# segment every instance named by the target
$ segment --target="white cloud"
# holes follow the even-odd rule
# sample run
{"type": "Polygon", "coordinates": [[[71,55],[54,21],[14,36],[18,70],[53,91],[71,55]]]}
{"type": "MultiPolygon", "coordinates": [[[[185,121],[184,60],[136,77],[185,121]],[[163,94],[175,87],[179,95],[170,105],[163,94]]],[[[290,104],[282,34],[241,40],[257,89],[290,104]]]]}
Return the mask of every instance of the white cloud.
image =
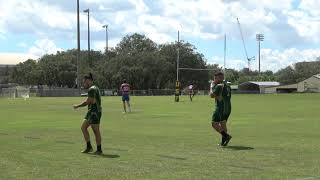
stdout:
{"type": "Polygon", "coordinates": [[[33,46],[28,50],[28,54],[30,54],[34,56],[39,58],[44,55],[47,54],[56,54],[58,50],[59,51],[63,51],[63,49],[57,47],[53,41],[48,39],[43,39],[35,41],[34,46],[33,46]]]}
{"type": "Polygon", "coordinates": [[[300,9],[305,11],[309,13],[313,16],[319,16],[320,14],[319,10],[320,8],[320,1],[318,0],[302,0],[300,3],[299,7],[300,9]]]}
{"type": "Polygon", "coordinates": [[[137,12],[141,14],[141,13],[145,13],[149,11],[149,7],[145,4],[143,0],[127,0],[134,5],[136,9],[137,12]]]}
{"type": "Polygon", "coordinates": [[[0,1],[0,8],[1,14],[5,18],[1,20],[4,25],[5,23],[5,28],[8,29],[13,30],[13,29],[17,30],[21,27],[21,30],[37,30],[41,31],[43,26],[47,26],[49,27],[56,28],[67,29],[71,27],[70,19],[70,15],[66,13],[62,12],[60,8],[55,6],[50,6],[46,3],[42,1],[34,1],[28,0],[22,1],[13,0],[9,1],[0,1]]]}
{"type": "MultiPolygon", "coordinates": [[[[93,44],[93,49],[96,50],[103,52],[105,51],[106,43],[105,41],[94,41],[93,44]]],[[[108,49],[114,48],[121,40],[122,39],[116,39],[118,38],[109,40],[108,44],[109,48],[108,49]]]]}
{"type": "Polygon", "coordinates": [[[6,64],[10,65],[13,64],[17,64],[21,62],[23,62],[29,59],[37,59],[37,57],[31,54],[17,53],[1,53],[0,51],[0,64],[6,64]]]}
{"type": "Polygon", "coordinates": [[[242,24],[248,27],[249,31],[245,35],[254,38],[255,33],[260,32],[272,32],[275,30],[268,26],[277,22],[277,13],[279,13],[278,3],[283,3],[283,8],[291,8],[290,4],[291,0],[281,0],[281,2],[273,0],[263,1],[258,5],[252,1],[234,1],[227,3],[220,0],[210,0],[188,1],[183,0],[169,1],[161,0],[164,11],[162,15],[168,18],[175,19],[180,22],[183,30],[192,36],[204,39],[221,39],[224,33],[227,33],[234,37],[238,38],[238,31],[236,22],[236,18],[239,17],[242,24]]]}
{"type": "Polygon", "coordinates": [[[28,47],[27,43],[23,42],[20,42],[18,45],[18,47],[24,48],[28,47]]]}
{"type": "MultiPolygon", "coordinates": [[[[58,50],[59,51],[63,51],[63,49],[57,47],[53,41],[48,39],[42,39],[34,42],[34,46],[30,47],[28,51],[24,53],[6,53],[0,52],[0,64],[17,64],[21,62],[23,62],[29,59],[38,59],[44,55],[47,54],[56,54],[58,50]]],[[[23,42],[18,45],[25,47],[28,46],[23,42]]]]}
{"type": "MultiPolygon", "coordinates": [[[[294,48],[289,48],[291,49],[286,49],[282,51],[270,49],[261,49],[261,70],[263,71],[270,70],[274,72],[275,72],[281,69],[294,64],[298,62],[307,61],[315,61],[319,56],[320,58],[320,49],[309,49],[301,50],[294,48]]],[[[245,68],[243,67],[248,67],[248,62],[245,60],[243,60],[231,57],[227,57],[226,66],[227,68],[231,68],[239,70],[245,68]]],[[[209,65],[210,64],[219,64],[222,68],[224,64],[224,62],[223,57],[214,56],[214,57],[208,60],[209,65]]],[[[250,69],[254,70],[258,70],[258,58],[250,63],[250,69]]]]}
{"type": "Polygon", "coordinates": [[[313,16],[308,13],[304,11],[291,11],[287,13],[288,17],[288,24],[294,28],[299,35],[300,36],[304,38],[307,38],[309,41],[318,43],[320,39],[319,38],[318,36],[320,32],[320,20],[319,16],[313,16]]]}
{"type": "Polygon", "coordinates": [[[0,32],[0,39],[6,39],[5,34],[2,32],[0,32]]]}
{"type": "MultiPolygon", "coordinates": [[[[35,35],[41,38],[49,37],[60,38],[74,38],[74,34],[76,30],[76,15],[75,11],[68,11],[64,10],[62,6],[53,5],[48,2],[43,1],[39,0],[26,0],[22,1],[16,0],[12,0],[8,1],[0,0],[0,34],[7,32],[18,34],[30,34],[35,35]],[[59,33],[60,37],[55,36],[59,33]]],[[[91,31],[96,32],[101,31],[103,25],[92,15],[90,18],[91,31]]],[[[80,13],[81,29],[85,30],[87,26],[87,17],[84,13],[80,13]]]]}
{"type": "MultiPolygon", "coordinates": [[[[289,48],[291,49],[286,49],[283,51],[268,49],[262,49],[261,54],[261,66],[262,70],[269,70],[276,71],[282,68],[284,68],[295,63],[303,61],[315,61],[319,56],[320,58],[320,49],[311,49],[299,50],[295,48],[289,48]]],[[[255,68],[256,70],[258,66],[257,63],[258,63],[256,60],[255,65],[256,63],[255,68]]]]}
{"type": "MultiPolygon", "coordinates": [[[[226,61],[226,68],[227,68],[231,69],[229,68],[240,70],[244,68],[245,67],[247,67],[247,62],[243,60],[234,58],[227,58],[226,61]]],[[[224,68],[224,58],[222,57],[215,56],[208,60],[209,65],[210,64],[219,64],[219,66],[224,68]]]]}
{"type": "MultiPolygon", "coordinates": [[[[97,32],[102,31],[102,28],[103,24],[94,18],[93,15],[90,15],[90,31],[97,32]]],[[[81,28],[87,30],[88,20],[87,21],[88,17],[88,16],[84,14],[81,14],[80,16],[80,20],[81,28]]]]}
{"type": "MultiPolygon", "coordinates": [[[[243,28],[246,41],[253,42],[257,32],[266,34],[269,48],[263,50],[262,68],[278,69],[303,59],[314,60],[314,56],[319,56],[318,49],[313,49],[320,41],[320,0],[303,0],[298,3],[298,7],[294,6],[295,0],[211,0],[160,0],[156,1],[146,0],[81,0],[81,5],[90,8],[91,14],[90,22],[92,33],[93,49],[104,50],[105,45],[102,24],[110,24],[110,46],[119,42],[121,37],[127,34],[136,32],[144,34],[159,44],[176,40],[176,31],[180,30],[186,40],[191,39],[196,42],[205,41],[220,40],[226,32],[231,41],[240,39],[236,18],[239,17],[243,28]],[[308,50],[298,50],[307,44],[308,50]],[[278,51],[273,48],[285,49],[278,51]]],[[[54,44],[59,40],[70,41],[71,48],[75,48],[76,22],[75,3],[56,3],[56,1],[42,0],[0,0],[0,40],[5,39],[9,34],[23,37],[25,35],[32,38],[20,41],[27,42],[31,39],[40,39],[25,53],[38,57],[46,53],[54,53],[61,49],[54,44]]],[[[242,68],[247,66],[247,62],[239,59],[235,55],[227,63],[227,67],[242,68]]],[[[86,39],[87,23],[87,16],[81,12],[81,37],[86,39]]],[[[257,60],[252,63],[253,68],[257,68],[257,60]]],[[[222,64],[221,58],[215,57],[222,64]]],[[[21,47],[26,47],[22,44],[17,45],[21,47]]]]}

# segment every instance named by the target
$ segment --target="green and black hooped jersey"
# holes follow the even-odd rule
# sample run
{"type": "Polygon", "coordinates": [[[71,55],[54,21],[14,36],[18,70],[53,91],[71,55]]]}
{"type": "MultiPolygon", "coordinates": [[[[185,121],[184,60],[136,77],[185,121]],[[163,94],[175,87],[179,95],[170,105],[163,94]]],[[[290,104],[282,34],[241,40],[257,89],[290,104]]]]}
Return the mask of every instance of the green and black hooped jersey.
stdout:
{"type": "Polygon", "coordinates": [[[94,104],[88,105],[88,111],[102,112],[100,111],[102,111],[101,104],[101,98],[100,91],[98,87],[94,85],[93,85],[89,88],[88,93],[88,97],[93,98],[95,99],[96,103],[94,104]]]}
{"type": "Polygon", "coordinates": [[[216,108],[222,110],[226,113],[230,113],[231,111],[231,89],[229,85],[225,82],[223,82],[221,83],[216,85],[212,88],[212,92],[214,93],[217,98],[216,99],[216,108]]]}

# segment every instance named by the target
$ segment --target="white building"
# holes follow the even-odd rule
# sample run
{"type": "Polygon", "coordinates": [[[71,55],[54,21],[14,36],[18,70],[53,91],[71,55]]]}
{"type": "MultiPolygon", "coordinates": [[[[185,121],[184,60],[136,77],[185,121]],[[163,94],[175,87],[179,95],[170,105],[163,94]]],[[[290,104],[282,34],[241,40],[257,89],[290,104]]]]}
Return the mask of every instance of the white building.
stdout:
{"type": "Polygon", "coordinates": [[[278,86],[281,84],[278,82],[267,82],[269,81],[262,82],[250,81],[248,82],[243,83],[238,86],[238,91],[243,93],[247,93],[264,94],[266,90],[266,88],[278,86]]]}
{"type": "Polygon", "coordinates": [[[265,89],[265,93],[282,93],[301,92],[320,92],[320,74],[316,74],[318,75],[313,75],[313,76],[305,80],[295,84],[278,86],[274,87],[269,87],[265,89]]]}

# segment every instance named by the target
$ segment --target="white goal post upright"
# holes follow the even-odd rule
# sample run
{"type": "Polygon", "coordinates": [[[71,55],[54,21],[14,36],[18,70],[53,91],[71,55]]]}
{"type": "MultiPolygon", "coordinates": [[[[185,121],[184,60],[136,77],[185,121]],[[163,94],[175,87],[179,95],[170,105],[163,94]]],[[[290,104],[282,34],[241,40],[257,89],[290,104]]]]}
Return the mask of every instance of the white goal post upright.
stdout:
{"type": "Polygon", "coordinates": [[[17,87],[13,88],[6,88],[2,89],[0,93],[0,97],[3,97],[11,99],[22,98],[26,100],[26,99],[30,98],[30,92],[29,88],[17,87]]]}
{"type": "Polygon", "coordinates": [[[225,33],[224,38],[224,75],[226,72],[226,58],[227,44],[227,37],[225,33]]]}
{"type": "MultiPolygon", "coordinates": [[[[211,69],[193,68],[187,68],[181,67],[179,66],[180,58],[180,33],[178,30],[177,52],[177,65],[176,74],[176,86],[175,101],[178,102],[179,102],[180,89],[180,85],[181,85],[179,81],[179,70],[196,71],[214,71],[217,69],[211,69]]],[[[224,62],[223,69],[224,75],[226,72],[226,63],[227,45],[227,36],[225,32],[224,37],[224,62]]]]}
{"type": "Polygon", "coordinates": [[[179,102],[180,90],[179,74],[179,69],[180,53],[180,33],[178,30],[178,34],[177,49],[177,65],[176,65],[177,67],[176,74],[177,72],[176,76],[175,95],[175,102],[179,102]]]}
{"type": "Polygon", "coordinates": [[[180,33],[178,30],[178,34],[177,49],[177,70],[176,81],[179,81],[179,68],[180,54],[180,33]]]}

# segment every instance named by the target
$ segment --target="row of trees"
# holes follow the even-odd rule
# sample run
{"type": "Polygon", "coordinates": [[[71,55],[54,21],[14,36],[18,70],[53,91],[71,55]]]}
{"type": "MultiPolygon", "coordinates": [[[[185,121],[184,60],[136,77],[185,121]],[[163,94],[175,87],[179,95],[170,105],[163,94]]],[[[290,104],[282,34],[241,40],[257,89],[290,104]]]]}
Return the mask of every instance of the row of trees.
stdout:
{"type": "MultiPolygon", "coordinates": [[[[128,80],[134,89],[159,89],[174,88],[176,77],[176,73],[177,43],[165,44],[157,44],[143,35],[137,34],[124,37],[120,43],[106,55],[98,51],[92,51],[90,61],[86,51],[81,51],[80,66],[80,71],[81,77],[88,72],[92,72],[95,76],[96,84],[102,88],[106,88],[110,89],[117,88],[124,78],[128,80]]],[[[55,55],[46,55],[38,60],[28,60],[19,64],[7,72],[9,77],[6,81],[26,85],[47,85],[53,87],[76,87],[76,73],[77,69],[76,64],[76,50],[67,50],[69,51],[59,52],[55,55]]],[[[320,72],[320,61],[310,62],[297,63],[294,67],[290,66],[275,73],[268,71],[261,73],[249,71],[245,69],[239,71],[232,69],[227,69],[226,74],[227,80],[235,84],[238,84],[247,81],[278,81],[288,84],[297,82],[320,72]]],[[[179,46],[180,52],[180,67],[207,69],[213,69],[220,72],[221,68],[217,65],[208,65],[204,57],[193,45],[186,42],[180,42],[179,46]]],[[[200,89],[206,89],[208,85],[208,80],[212,79],[213,71],[180,71],[180,80],[183,86],[186,86],[192,82],[200,89]]]]}
{"type": "MultiPolygon", "coordinates": [[[[168,44],[157,44],[143,35],[137,34],[124,37],[120,43],[113,49],[109,51],[107,55],[97,51],[92,51],[90,60],[88,60],[88,55],[87,51],[82,51],[80,61],[80,73],[81,77],[89,72],[93,72],[96,84],[102,88],[117,88],[123,79],[127,79],[134,89],[157,89],[174,88],[176,75],[176,68],[177,48],[178,44],[174,43],[168,44]]],[[[63,52],[59,52],[55,55],[46,55],[42,57],[37,61],[31,59],[17,65],[11,72],[10,81],[16,83],[23,85],[36,85],[40,84],[55,87],[76,87],[76,73],[77,69],[76,64],[76,50],[70,50],[63,52]]],[[[203,55],[197,52],[194,46],[186,42],[179,43],[180,51],[180,67],[200,68],[204,69],[207,68],[206,60],[203,55]]],[[[207,71],[189,73],[185,71],[180,73],[180,80],[182,84],[186,85],[192,81],[201,88],[206,88],[210,75],[207,71]]],[[[217,71],[220,70],[216,64],[217,71]]]]}

